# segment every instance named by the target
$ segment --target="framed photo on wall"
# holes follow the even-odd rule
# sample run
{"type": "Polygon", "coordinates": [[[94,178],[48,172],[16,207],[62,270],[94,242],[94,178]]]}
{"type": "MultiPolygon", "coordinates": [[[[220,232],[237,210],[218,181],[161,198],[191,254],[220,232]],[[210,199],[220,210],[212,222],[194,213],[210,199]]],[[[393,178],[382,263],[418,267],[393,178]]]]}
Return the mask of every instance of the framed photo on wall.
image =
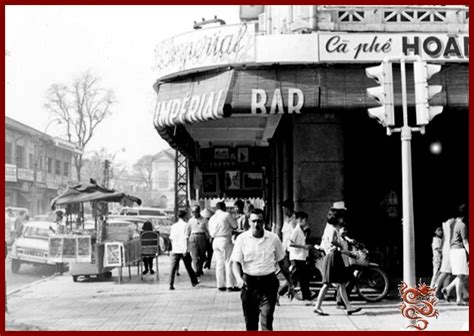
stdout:
{"type": "Polygon", "coordinates": [[[203,173],[202,175],[202,179],[203,193],[217,193],[218,191],[218,173],[203,173]]]}
{"type": "Polygon", "coordinates": [[[249,162],[249,148],[247,147],[238,147],[237,150],[237,161],[240,163],[245,163],[249,162]]]}
{"type": "Polygon", "coordinates": [[[243,184],[243,188],[246,189],[259,189],[263,187],[263,173],[259,172],[244,172],[242,176],[243,184]]]}
{"type": "Polygon", "coordinates": [[[241,187],[240,174],[241,176],[240,171],[236,170],[231,170],[233,171],[226,171],[225,174],[225,189],[232,190],[240,189],[241,187]]]}
{"type": "Polygon", "coordinates": [[[229,148],[227,147],[215,147],[214,150],[214,160],[228,160],[229,158],[229,148]]]}

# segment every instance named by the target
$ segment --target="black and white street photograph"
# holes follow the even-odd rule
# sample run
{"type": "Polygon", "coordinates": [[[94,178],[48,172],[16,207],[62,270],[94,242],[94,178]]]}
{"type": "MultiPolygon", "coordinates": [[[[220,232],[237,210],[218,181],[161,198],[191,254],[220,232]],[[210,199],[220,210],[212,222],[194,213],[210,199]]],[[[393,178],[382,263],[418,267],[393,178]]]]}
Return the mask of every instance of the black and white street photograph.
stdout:
{"type": "Polygon", "coordinates": [[[417,331],[472,331],[470,319],[469,179],[469,9],[468,5],[178,5],[46,5],[4,4],[5,44],[5,259],[5,331],[417,331]]]}

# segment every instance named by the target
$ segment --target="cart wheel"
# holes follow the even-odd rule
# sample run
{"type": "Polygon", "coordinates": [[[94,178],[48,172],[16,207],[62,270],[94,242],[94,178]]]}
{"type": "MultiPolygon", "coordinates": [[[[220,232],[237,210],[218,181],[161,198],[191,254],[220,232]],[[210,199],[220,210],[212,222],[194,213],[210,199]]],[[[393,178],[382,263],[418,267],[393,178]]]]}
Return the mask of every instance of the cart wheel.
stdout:
{"type": "Polygon", "coordinates": [[[110,271],[106,272],[103,274],[103,276],[105,279],[110,279],[112,276],[112,272],[110,271]]]}
{"type": "Polygon", "coordinates": [[[73,282],[77,282],[78,276],[76,275],[77,276],[72,276],[73,282]]]}

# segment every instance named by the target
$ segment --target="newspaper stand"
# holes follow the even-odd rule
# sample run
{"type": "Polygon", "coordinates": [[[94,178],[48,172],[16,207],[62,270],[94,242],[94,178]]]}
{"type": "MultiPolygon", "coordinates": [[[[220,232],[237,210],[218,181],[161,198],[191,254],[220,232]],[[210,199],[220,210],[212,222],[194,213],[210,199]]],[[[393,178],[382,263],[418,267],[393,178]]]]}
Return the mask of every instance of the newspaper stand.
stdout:
{"type": "Polygon", "coordinates": [[[105,232],[104,227],[108,213],[108,202],[118,202],[128,204],[134,202],[140,205],[142,200],[129,195],[99,186],[92,179],[90,184],[81,184],[69,187],[60,195],[51,201],[52,210],[59,206],[65,206],[67,210],[66,224],[69,234],[55,235],[50,238],[50,258],[57,262],[68,262],[73,281],[77,281],[79,276],[105,278],[111,278],[113,268],[119,267],[119,283],[122,277],[121,267],[130,262],[130,257],[137,258],[128,252],[128,258],[125,258],[125,248],[129,246],[137,250],[140,243],[139,239],[129,242],[116,242],[104,241],[105,232]],[[94,220],[94,228],[90,230],[84,228],[84,204],[91,202],[94,220]],[[89,241],[90,247],[88,251],[85,247],[85,238],[89,241]],[[79,242],[82,242],[82,249],[79,249],[79,242]]]}

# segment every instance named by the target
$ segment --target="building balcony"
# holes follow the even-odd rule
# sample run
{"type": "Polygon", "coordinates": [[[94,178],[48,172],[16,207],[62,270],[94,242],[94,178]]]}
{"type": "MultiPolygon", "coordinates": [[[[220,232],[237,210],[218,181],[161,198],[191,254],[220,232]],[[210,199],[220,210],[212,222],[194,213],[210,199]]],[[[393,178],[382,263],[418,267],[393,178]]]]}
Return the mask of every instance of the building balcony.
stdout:
{"type": "Polygon", "coordinates": [[[265,6],[263,13],[258,15],[258,30],[260,34],[277,34],[310,33],[314,31],[370,32],[430,32],[463,33],[468,32],[469,14],[468,7],[464,6],[342,6],[265,6]]]}

